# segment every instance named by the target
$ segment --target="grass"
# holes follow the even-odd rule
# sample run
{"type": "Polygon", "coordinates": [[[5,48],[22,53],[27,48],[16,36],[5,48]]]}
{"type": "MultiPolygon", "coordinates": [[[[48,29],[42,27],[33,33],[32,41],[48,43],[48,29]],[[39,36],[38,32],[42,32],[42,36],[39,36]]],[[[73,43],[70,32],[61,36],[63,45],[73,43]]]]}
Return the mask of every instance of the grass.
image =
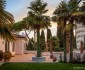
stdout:
{"type": "Polygon", "coordinates": [[[67,64],[63,63],[7,63],[3,64],[1,67],[0,65],[0,70],[85,70],[85,64],[75,64],[65,63],[67,64]]]}

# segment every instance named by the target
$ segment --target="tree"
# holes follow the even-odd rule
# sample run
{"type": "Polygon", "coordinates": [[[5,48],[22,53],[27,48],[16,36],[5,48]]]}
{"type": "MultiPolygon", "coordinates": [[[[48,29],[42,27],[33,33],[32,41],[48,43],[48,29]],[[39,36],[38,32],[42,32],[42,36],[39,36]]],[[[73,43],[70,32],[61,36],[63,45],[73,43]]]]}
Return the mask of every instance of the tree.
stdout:
{"type": "Polygon", "coordinates": [[[31,10],[28,12],[28,17],[27,21],[29,26],[32,28],[37,30],[37,57],[41,57],[41,53],[40,40],[40,29],[43,28],[48,28],[48,26],[51,26],[50,19],[50,17],[48,16],[43,15],[49,10],[46,9],[47,3],[45,3],[41,0],[36,0],[32,2],[31,1],[30,7],[27,7],[31,10]]]}
{"type": "Polygon", "coordinates": [[[15,39],[14,38],[14,34],[13,36],[12,31],[11,33],[8,26],[6,25],[14,22],[14,20],[13,15],[10,13],[6,11],[5,12],[6,0],[0,0],[0,36],[6,40],[7,41],[15,39]]]}
{"type": "MultiPolygon", "coordinates": [[[[65,29],[68,16],[67,15],[67,5],[63,0],[55,10],[53,13],[54,17],[53,15],[52,20],[58,23],[58,27],[60,24],[62,27],[62,31],[63,35],[62,33],[63,40],[62,38],[63,44],[64,49],[65,47],[64,56],[64,60],[66,63],[66,30],[65,29]]],[[[61,40],[59,36],[60,42],[61,40]]],[[[61,35],[60,34],[60,36],[61,36],[61,35]]]]}
{"type": "Polygon", "coordinates": [[[52,34],[50,29],[47,29],[47,43],[48,51],[50,51],[51,43],[52,43],[51,40],[52,34]]]}
{"type": "Polygon", "coordinates": [[[26,47],[26,50],[34,50],[34,43],[33,38],[31,39],[29,39],[29,41],[26,47]]]}
{"type": "Polygon", "coordinates": [[[67,5],[69,9],[68,10],[68,15],[69,13],[68,17],[69,15],[68,19],[69,17],[68,21],[69,19],[70,29],[70,62],[72,62],[73,56],[73,41],[74,35],[73,31],[74,23],[76,17],[73,16],[73,15],[76,11],[78,14],[79,4],[81,1],[82,0],[71,0],[67,3],[69,4],[67,5]]]}
{"type": "Polygon", "coordinates": [[[43,29],[41,32],[40,40],[41,50],[45,50],[46,47],[45,42],[45,35],[43,29]]]}
{"type": "MultiPolygon", "coordinates": [[[[72,15],[73,19],[75,16],[76,18],[75,17],[76,24],[81,23],[83,23],[85,26],[85,2],[83,2],[83,3],[79,8],[79,10],[72,15]]],[[[80,1],[81,1],[82,0],[80,0],[80,1]]]]}
{"type": "Polygon", "coordinates": [[[59,38],[55,36],[53,36],[51,37],[52,43],[52,48],[51,46],[52,51],[55,51],[56,48],[59,48],[59,38]]]}
{"type": "Polygon", "coordinates": [[[76,41],[76,36],[74,36],[74,42],[73,47],[76,48],[77,48],[76,41]]]}
{"type": "MultiPolygon", "coordinates": [[[[76,21],[76,19],[81,20],[79,19],[79,15],[77,19],[77,14],[79,14],[78,9],[79,9],[79,4],[81,2],[81,0],[69,0],[68,3],[62,2],[60,4],[57,9],[54,11],[54,14],[57,18],[58,21],[62,21],[63,22],[63,27],[64,27],[64,29],[63,30],[64,30],[64,35],[63,35],[64,38],[63,39],[65,41],[65,43],[63,44],[65,46],[65,49],[66,49],[66,30],[64,30],[66,26],[66,23],[70,24],[70,33],[69,34],[70,34],[69,39],[70,39],[70,62],[72,62],[72,59],[73,59],[73,36],[75,35],[73,34],[74,21],[76,21]],[[76,16],[75,15],[76,15],[76,16]]],[[[66,60],[66,57],[65,57],[65,60],[66,60]]],[[[65,52],[66,53],[66,52],[65,52]]],[[[65,54],[66,55],[66,54],[65,54]]]]}
{"type": "Polygon", "coordinates": [[[57,20],[56,16],[53,16],[52,19],[53,22],[57,22],[57,37],[58,37],[60,41],[59,40],[60,46],[58,47],[62,48],[63,46],[63,27],[62,22],[57,20]]]}

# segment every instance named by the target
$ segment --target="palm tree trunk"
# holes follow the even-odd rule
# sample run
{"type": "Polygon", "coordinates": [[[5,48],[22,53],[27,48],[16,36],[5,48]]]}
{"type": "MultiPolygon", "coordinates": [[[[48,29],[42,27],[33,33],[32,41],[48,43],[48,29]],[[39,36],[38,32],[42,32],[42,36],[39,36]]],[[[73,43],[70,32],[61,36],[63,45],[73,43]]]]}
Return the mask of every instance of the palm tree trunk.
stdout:
{"type": "Polygon", "coordinates": [[[66,51],[66,31],[64,31],[63,43],[65,49],[64,52],[64,62],[67,62],[66,51]]]}
{"type": "Polygon", "coordinates": [[[51,38],[50,43],[50,52],[52,52],[53,51],[52,40],[51,38]]]}
{"type": "Polygon", "coordinates": [[[40,42],[40,28],[37,28],[37,57],[41,57],[41,53],[40,42]]]}
{"type": "Polygon", "coordinates": [[[73,56],[73,28],[71,28],[70,31],[70,62],[72,62],[73,56]]]}
{"type": "Polygon", "coordinates": [[[64,62],[67,62],[67,59],[66,54],[67,56],[66,51],[66,29],[65,31],[66,23],[66,19],[64,19],[63,23],[64,21],[63,25],[64,23],[63,30],[64,30],[63,35],[63,40],[64,52],[64,62]]]}

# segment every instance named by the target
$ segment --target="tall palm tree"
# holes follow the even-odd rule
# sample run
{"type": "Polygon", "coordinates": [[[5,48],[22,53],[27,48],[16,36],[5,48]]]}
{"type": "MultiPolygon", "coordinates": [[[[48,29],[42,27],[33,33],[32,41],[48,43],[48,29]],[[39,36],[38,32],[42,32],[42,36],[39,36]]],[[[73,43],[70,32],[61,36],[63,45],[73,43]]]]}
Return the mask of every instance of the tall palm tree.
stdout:
{"type": "Polygon", "coordinates": [[[6,11],[5,12],[6,0],[0,0],[0,36],[6,40],[9,41],[9,40],[13,40],[14,38],[14,36],[10,31],[7,25],[7,24],[15,22],[14,21],[14,19],[12,14],[6,11]]]}
{"type": "Polygon", "coordinates": [[[70,26],[70,62],[72,62],[73,56],[73,41],[74,35],[73,31],[74,23],[76,17],[73,17],[74,12],[75,13],[76,13],[80,12],[78,11],[79,7],[79,3],[83,0],[70,0],[68,3],[67,8],[68,6],[68,19],[70,26]]]}
{"type": "Polygon", "coordinates": [[[31,10],[28,12],[28,19],[29,17],[28,21],[28,25],[32,27],[30,28],[33,28],[37,30],[37,57],[40,57],[41,55],[40,41],[40,29],[43,28],[48,28],[48,26],[51,26],[50,19],[50,17],[45,15],[44,14],[49,10],[46,9],[47,3],[45,3],[41,0],[36,0],[32,2],[31,1],[30,7],[27,7],[31,10]]]}
{"type": "MultiPolygon", "coordinates": [[[[66,63],[66,33],[65,29],[68,16],[67,15],[67,5],[63,0],[55,10],[53,14],[55,15],[52,17],[52,19],[55,23],[56,21],[59,28],[60,27],[59,30],[61,27],[60,26],[62,26],[62,30],[64,31],[61,31],[63,39],[63,46],[65,49],[64,54],[65,52],[64,56],[64,60],[66,63]]],[[[61,41],[61,40],[60,39],[60,41],[61,41]]]]}
{"type": "MultiPolygon", "coordinates": [[[[64,29],[65,29],[66,25],[67,22],[69,22],[70,25],[70,60],[72,62],[72,60],[73,58],[72,57],[73,57],[73,52],[72,52],[73,51],[73,40],[72,39],[73,39],[73,26],[74,26],[74,22],[76,18],[76,16],[74,16],[76,12],[77,14],[79,13],[78,10],[79,9],[79,4],[81,2],[81,0],[69,0],[69,2],[68,3],[62,2],[60,3],[60,5],[57,7],[57,9],[54,11],[54,14],[57,17],[58,21],[57,22],[61,21],[63,24],[64,29]],[[59,19],[61,19],[59,20],[59,19]]],[[[63,36],[64,36],[64,39],[63,40],[66,41],[66,30],[64,30],[64,35],[63,36]]],[[[65,46],[66,47],[66,44],[64,43],[65,46]]],[[[65,58],[67,58],[65,57],[65,58]]],[[[66,49],[66,48],[65,48],[66,49]]]]}

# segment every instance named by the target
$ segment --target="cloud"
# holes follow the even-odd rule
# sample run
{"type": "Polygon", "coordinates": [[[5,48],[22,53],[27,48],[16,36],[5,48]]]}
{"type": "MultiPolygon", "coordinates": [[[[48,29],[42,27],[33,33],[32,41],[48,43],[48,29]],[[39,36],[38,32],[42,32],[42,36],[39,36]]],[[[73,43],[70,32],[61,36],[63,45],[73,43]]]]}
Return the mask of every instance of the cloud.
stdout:
{"type": "MultiPolygon", "coordinates": [[[[32,0],[24,0],[26,1],[22,0],[23,3],[21,8],[20,8],[15,12],[13,12],[15,19],[16,22],[21,20],[25,17],[27,16],[28,9],[27,8],[30,4],[30,2],[34,1],[32,0]]],[[[47,9],[49,9],[49,10],[46,14],[46,15],[51,16],[53,15],[53,12],[58,4],[62,1],[60,0],[54,0],[56,1],[48,0],[43,0],[43,1],[48,3],[47,9]]]]}

